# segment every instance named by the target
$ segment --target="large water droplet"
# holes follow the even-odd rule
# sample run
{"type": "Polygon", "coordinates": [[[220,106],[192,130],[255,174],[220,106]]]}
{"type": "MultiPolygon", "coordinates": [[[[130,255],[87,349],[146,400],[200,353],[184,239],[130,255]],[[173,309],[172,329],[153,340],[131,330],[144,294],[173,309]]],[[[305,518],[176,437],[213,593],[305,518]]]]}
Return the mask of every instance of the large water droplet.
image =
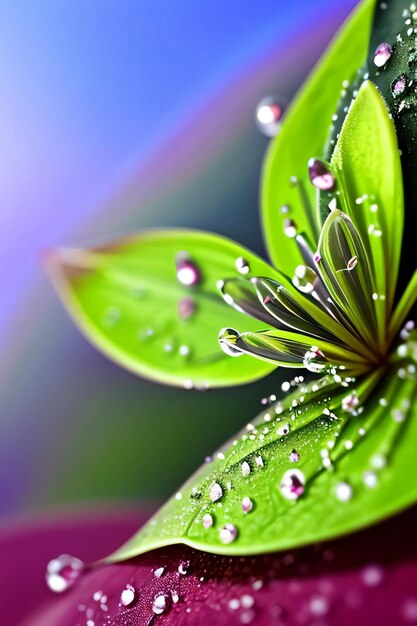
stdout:
{"type": "Polygon", "coordinates": [[[331,171],[329,166],[324,162],[315,158],[313,158],[308,161],[308,171],[311,183],[313,184],[313,186],[322,191],[329,191],[333,188],[335,184],[335,180],[334,176],[331,171]]]}
{"type": "Polygon", "coordinates": [[[385,65],[392,55],[392,46],[388,43],[384,42],[379,44],[375,51],[374,58],[374,64],[378,67],[382,67],[385,65]]]}
{"type": "Polygon", "coordinates": [[[266,136],[273,137],[277,135],[279,131],[284,108],[279,99],[274,96],[269,96],[262,99],[259,103],[256,109],[256,121],[258,129],[266,136]]]}
{"type": "Polygon", "coordinates": [[[57,593],[60,593],[65,591],[73,585],[80,576],[85,568],[84,563],[79,559],[70,555],[64,554],[55,559],[52,560],[48,563],[46,571],[46,582],[50,590],[57,593]]]}
{"type": "Polygon", "coordinates": [[[311,293],[314,289],[314,284],[317,278],[317,276],[313,269],[307,266],[303,265],[298,265],[295,270],[295,274],[292,280],[295,287],[300,291],[304,293],[311,293]]]}
{"type": "Polygon", "coordinates": [[[233,524],[227,523],[224,527],[220,529],[219,533],[220,541],[225,544],[228,544],[234,542],[237,537],[238,532],[237,528],[233,524]]]}
{"type": "Polygon", "coordinates": [[[291,500],[296,500],[304,493],[304,489],[305,479],[304,474],[300,470],[294,469],[285,472],[282,478],[280,485],[280,490],[282,494],[286,499],[291,500]]]}
{"type": "Polygon", "coordinates": [[[236,357],[242,356],[243,352],[239,349],[234,347],[233,344],[239,339],[240,335],[235,329],[225,328],[220,331],[218,338],[219,343],[221,348],[225,354],[229,356],[236,357]]]}
{"type": "Polygon", "coordinates": [[[303,360],[303,364],[306,369],[314,373],[318,373],[322,372],[325,368],[327,364],[324,354],[319,349],[317,346],[312,346],[305,354],[303,360]]]}
{"type": "Polygon", "coordinates": [[[157,615],[161,614],[166,610],[167,606],[167,596],[163,594],[158,594],[154,599],[152,607],[153,612],[157,615]]]}
{"type": "Polygon", "coordinates": [[[124,606],[128,606],[134,602],[136,595],[135,590],[131,585],[127,585],[125,589],[122,591],[120,599],[122,605],[124,606]]]}

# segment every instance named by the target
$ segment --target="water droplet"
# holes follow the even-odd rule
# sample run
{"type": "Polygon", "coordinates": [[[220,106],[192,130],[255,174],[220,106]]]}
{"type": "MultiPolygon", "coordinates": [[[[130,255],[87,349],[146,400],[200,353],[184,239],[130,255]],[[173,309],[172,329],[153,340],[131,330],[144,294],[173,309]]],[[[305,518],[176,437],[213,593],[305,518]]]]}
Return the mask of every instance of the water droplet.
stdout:
{"type": "Polygon", "coordinates": [[[282,494],[286,499],[291,500],[295,500],[299,498],[304,492],[305,478],[303,473],[299,470],[289,470],[285,472],[281,481],[280,486],[280,490],[282,494]]]}
{"type": "Polygon", "coordinates": [[[195,300],[191,297],[185,297],[181,298],[178,304],[178,316],[182,319],[187,319],[191,317],[195,312],[196,306],[195,300]]]}
{"type": "Polygon", "coordinates": [[[312,346],[305,354],[303,360],[303,364],[306,369],[314,373],[319,373],[323,371],[326,367],[326,363],[324,355],[320,349],[316,346],[312,346]]]}
{"type": "Polygon", "coordinates": [[[158,594],[154,599],[152,607],[153,612],[158,615],[163,613],[167,607],[167,598],[168,597],[163,594],[158,594]]]}
{"type": "Polygon", "coordinates": [[[337,499],[342,502],[346,502],[350,500],[351,499],[353,494],[352,487],[346,482],[341,482],[336,485],[335,490],[335,494],[337,499]]]}
{"type": "Polygon", "coordinates": [[[390,58],[392,54],[392,46],[388,43],[384,42],[379,44],[375,51],[374,58],[374,64],[378,67],[383,67],[387,63],[390,58]]]}
{"type": "Polygon", "coordinates": [[[163,574],[165,570],[165,568],[163,567],[158,567],[154,572],[154,574],[156,578],[160,578],[163,574]]]}
{"type": "Polygon", "coordinates": [[[202,519],[202,523],[204,528],[206,529],[210,528],[213,524],[214,521],[212,515],[208,514],[205,514],[202,519]]]}
{"type": "Polygon", "coordinates": [[[219,533],[220,541],[224,544],[228,544],[234,542],[237,537],[238,532],[237,528],[233,524],[227,523],[224,527],[220,529],[219,533]]]}
{"type": "Polygon", "coordinates": [[[384,575],[382,568],[376,565],[370,565],[365,567],[362,573],[362,580],[363,584],[370,587],[374,587],[378,585],[382,582],[384,575]]]}
{"type": "Polygon", "coordinates": [[[317,276],[313,269],[303,265],[298,265],[295,270],[295,274],[292,280],[295,287],[300,291],[304,293],[311,293],[314,289],[314,284],[317,278],[317,276]]]}
{"type": "Polygon", "coordinates": [[[236,330],[229,328],[225,328],[220,331],[218,338],[219,343],[221,348],[225,354],[229,356],[236,357],[242,356],[243,352],[239,349],[233,346],[240,337],[240,334],[236,330]]]}
{"type": "Polygon", "coordinates": [[[256,465],[259,467],[263,468],[264,466],[264,462],[262,456],[257,456],[255,459],[256,465]]]}
{"type": "Polygon", "coordinates": [[[284,222],[284,232],[287,237],[291,238],[295,238],[297,234],[297,229],[296,224],[293,220],[289,219],[285,219],[284,222]]]}
{"type": "Polygon", "coordinates": [[[176,272],[177,278],[180,283],[185,286],[195,286],[200,280],[200,273],[198,268],[195,263],[190,260],[188,253],[184,252],[180,252],[176,257],[176,272]]]}
{"type": "Polygon", "coordinates": [[[85,568],[84,563],[79,559],[70,555],[64,554],[55,559],[52,560],[48,563],[46,571],[46,582],[50,590],[57,593],[60,593],[65,591],[73,585],[80,576],[85,568]]]}
{"type": "Polygon", "coordinates": [[[393,95],[395,98],[399,97],[405,93],[407,89],[407,77],[403,74],[399,76],[391,83],[391,91],[393,95]]]}
{"type": "Polygon", "coordinates": [[[258,129],[266,136],[273,137],[277,135],[279,131],[284,108],[281,102],[274,96],[269,96],[262,99],[259,103],[256,109],[256,121],[258,129]]]}
{"type": "Polygon", "coordinates": [[[349,271],[352,271],[356,266],[358,261],[358,257],[356,256],[354,256],[348,261],[346,269],[349,271]]]}
{"type": "Polygon", "coordinates": [[[329,166],[324,162],[315,158],[313,158],[308,161],[308,171],[311,183],[313,184],[313,186],[322,191],[329,191],[333,188],[335,184],[335,180],[334,176],[331,171],[329,166]]]}
{"type": "Polygon", "coordinates": [[[250,473],[251,469],[249,463],[246,461],[244,461],[241,465],[241,470],[243,477],[247,477],[250,473]]]}
{"type": "Polygon", "coordinates": [[[125,589],[122,591],[121,595],[120,600],[123,606],[128,606],[134,602],[136,595],[135,590],[131,585],[127,585],[125,589]]]}
{"type": "Polygon", "coordinates": [[[249,273],[250,269],[250,267],[248,261],[242,257],[240,257],[235,261],[235,266],[238,272],[241,274],[245,275],[249,273]]]}
{"type": "Polygon", "coordinates": [[[285,436],[289,434],[291,429],[289,422],[284,424],[282,424],[276,431],[278,436],[285,436]]]}
{"type": "Polygon", "coordinates": [[[350,394],[342,399],[342,409],[355,415],[355,411],[359,404],[359,399],[354,391],[350,394]]]}
{"type": "Polygon", "coordinates": [[[324,596],[313,596],[310,600],[309,605],[310,613],[315,616],[320,617],[318,616],[323,616],[327,614],[329,610],[329,604],[327,598],[324,596]]]}
{"type": "Polygon", "coordinates": [[[370,488],[375,488],[378,483],[378,477],[376,473],[371,471],[366,471],[363,475],[363,481],[366,486],[370,488]]]}
{"type": "Polygon", "coordinates": [[[293,449],[290,454],[289,457],[290,462],[294,463],[298,462],[300,457],[298,452],[294,449],[293,449]]]}
{"type": "Polygon", "coordinates": [[[178,573],[182,575],[186,575],[188,572],[190,566],[190,562],[188,559],[187,561],[183,561],[179,564],[178,569],[178,573]]]}
{"type": "Polygon", "coordinates": [[[111,328],[117,325],[121,319],[121,312],[118,308],[114,307],[109,307],[105,312],[102,319],[103,325],[109,328],[111,328]]]}
{"type": "Polygon", "coordinates": [[[248,513],[253,509],[253,503],[251,499],[249,497],[245,496],[242,500],[242,501],[241,505],[243,513],[247,514],[248,513]]]}
{"type": "Polygon", "coordinates": [[[212,502],[216,502],[217,501],[222,497],[223,493],[222,487],[216,482],[215,482],[211,484],[210,489],[209,497],[212,502]]]}

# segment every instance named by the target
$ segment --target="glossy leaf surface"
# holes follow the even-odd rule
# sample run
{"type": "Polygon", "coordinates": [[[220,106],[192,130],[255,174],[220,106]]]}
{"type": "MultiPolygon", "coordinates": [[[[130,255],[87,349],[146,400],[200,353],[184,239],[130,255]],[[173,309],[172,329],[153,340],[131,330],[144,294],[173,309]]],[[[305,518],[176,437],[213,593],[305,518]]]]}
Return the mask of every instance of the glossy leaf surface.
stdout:
{"type": "Polygon", "coordinates": [[[51,257],[49,266],[56,285],[67,307],[87,337],[103,352],[122,366],[143,376],[169,384],[190,387],[224,386],[249,382],[265,375],[274,369],[274,365],[244,356],[233,359],[223,353],[219,346],[217,338],[222,327],[245,323],[245,329],[261,330],[265,325],[226,306],[216,285],[219,280],[239,275],[236,265],[236,260],[242,257],[249,267],[248,272],[274,274],[273,270],[259,258],[227,239],[207,233],[194,231],[154,231],[115,241],[109,245],[94,249],[60,250],[51,257]],[[181,278],[186,282],[195,280],[195,284],[182,284],[178,278],[182,266],[184,271],[181,278]]]}
{"type": "Polygon", "coordinates": [[[378,374],[352,388],[344,388],[331,377],[305,387],[301,385],[295,393],[267,409],[196,474],[135,537],[113,555],[109,560],[122,560],[164,545],[182,543],[210,552],[242,555],[285,549],[336,536],[370,524],[395,512],[416,501],[417,487],[414,478],[417,468],[417,459],[414,448],[417,435],[417,406],[413,402],[416,391],[415,375],[404,369],[394,368],[378,382],[378,374]],[[281,485],[286,472],[300,472],[304,479],[303,492],[298,498],[288,499],[281,485]],[[235,529],[235,540],[225,544],[224,528],[235,529]]]}

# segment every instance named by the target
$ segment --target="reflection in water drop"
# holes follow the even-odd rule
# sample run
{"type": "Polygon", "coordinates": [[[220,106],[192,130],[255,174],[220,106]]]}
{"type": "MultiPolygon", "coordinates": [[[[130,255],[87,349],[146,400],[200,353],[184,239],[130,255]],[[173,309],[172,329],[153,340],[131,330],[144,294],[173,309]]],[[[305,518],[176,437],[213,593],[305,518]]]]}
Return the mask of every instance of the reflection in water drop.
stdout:
{"type": "Polygon", "coordinates": [[[249,273],[250,269],[250,267],[248,261],[242,257],[240,257],[235,261],[235,266],[238,272],[241,274],[245,275],[249,273]]]}
{"type": "Polygon", "coordinates": [[[303,293],[309,293],[313,292],[314,288],[314,284],[317,278],[317,276],[313,269],[307,266],[303,265],[298,265],[295,270],[295,273],[292,281],[294,285],[297,289],[303,293]]]}
{"type": "Polygon", "coordinates": [[[392,82],[391,87],[391,91],[394,97],[399,97],[405,93],[407,88],[407,77],[403,74],[399,76],[392,82]]]}
{"type": "Polygon", "coordinates": [[[304,493],[304,489],[305,479],[304,474],[299,470],[295,469],[286,471],[283,476],[280,485],[280,490],[282,494],[286,499],[291,500],[296,500],[304,493]]]}
{"type": "Polygon", "coordinates": [[[60,593],[65,591],[72,586],[82,573],[85,567],[83,562],[79,559],[70,555],[64,554],[55,559],[52,560],[48,563],[46,571],[46,582],[50,590],[57,593],[60,593]]]}
{"type": "Polygon", "coordinates": [[[384,42],[384,43],[379,44],[375,51],[374,58],[374,64],[378,67],[382,67],[385,65],[392,55],[392,46],[388,43],[384,42]]]}
{"type": "Polygon", "coordinates": [[[195,286],[200,280],[200,273],[198,268],[196,264],[190,260],[188,252],[181,252],[176,255],[175,261],[176,267],[176,272],[177,278],[180,283],[185,286],[195,286]]]}
{"type": "Polygon", "coordinates": [[[232,542],[236,539],[238,532],[236,527],[232,524],[228,523],[222,528],[221,529],[219,533],[220,541],[225,544],[233,543],[232,542]]]}
{"type": "Polygon", "coordinates": [[[308,171],[310,180],[314,187],[322,191],[329,191],[334,188],[335,183],[335,179],[331,171],[329,166],[324,162],[315,158],[313,158],[308,161],[308,171]]]}

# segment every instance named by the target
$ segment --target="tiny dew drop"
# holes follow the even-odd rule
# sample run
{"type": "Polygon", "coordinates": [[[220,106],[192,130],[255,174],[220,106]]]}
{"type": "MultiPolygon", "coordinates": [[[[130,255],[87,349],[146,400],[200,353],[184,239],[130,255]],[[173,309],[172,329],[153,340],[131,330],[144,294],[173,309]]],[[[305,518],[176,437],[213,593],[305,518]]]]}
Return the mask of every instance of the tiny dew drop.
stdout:
{"type": "Polygon", "coordinates": [[[202,521],[203,527],[206,529],[211,528],[209,527],[213,526],[214,521],[212,515],[211,515],[207,513],[203,516],[202,521]]]}
{"type": "Polygon", "coordinates": [[[194,298],[187,296],[179,300],[178,307],[178,314],[179,318],[183,319],[187,319],[191,317],[194,313],[196,308],[196,304],[194,298]]]}
{"type": "Polygon", "coordinates": [[[290,454],[289,457],[290,462],[295,463],[299,461],[300,456],[297,450],[293,449],[290,454]]]}
{"type": "Polygon", "coordinates": [[[259,103],[256,109],[256,123],[258,128],[264,136],[272,137],[276,136],[279,131],[284,108],[277,97],[273,96],[269,96],[262,99],[259,103]]]}
{"type": "Polygon", "coordinates": [[[223,495],[223,491],[221,486],[217,482],[213,482],[210,487],[209,496],[211,501],[214,502],[218,501],[223,495]]]}
{"type": "Polygon", "coordinates": [[[48,562],[46,573],[46,583],[50,590],[56,593],[60,593],[65,591],[73,585],[85,569],[84,563],[79,559],[70,555],[64,554],[48,562]]]}
{"type": "Polygon", "coordinates": [[[242,508],[243,513],[246,514],[250,512],[253,508],[253,503],[251,499],[247,496],[245,496],[242,500],[241,506],[242,508]]]}
{"type": "Polygon", "coordinates": [[[304,493],[305,477],[303,473],[297,469],[286,471],[283,476],[280,485],[280,490],[282,494],[286,499],[291,500],[296,500],[304,493]]]}
{"type": "Polygon", "coordinates": [[[335,494],[337,499],[342,502],[346,502],[351,500],[353,493],[352,487],[349,483],[345,482],[342,481],[337,484],[335,488],[335,494]]]}
{"type": "Polygon", "coordinates": [[[224,544],[228,544],[234,542],[237,537],[238,531],[235,525],[227,523],[220,529],[219,534],[220,541],[224,544]]]}
{"type": "Polygon", "coordinates": [[[388,61],[391,57],[393,51],[391,45],[388,43],[384,42],[379,44],[375,51],[374,58],[374,64],[378,67],[383,67],[388,61]]]}
{"type": "Polygon", "coordinates": [[[250,269],[250,267],[248,261],[242,257],[240,257],[236,259],[235,266],[237,270],[240,274],[245,275],[249,273],[250,269]]]}
{"type": "Polygon", "coordinates": [[[284,232],[287,237],[291,238],[295,238],[297,234],[297,228],[296,224],[293,220],[289,219],[285,219],[284,222],[284,232]]]}
{"type": "Polygon", "coordinates": [[[395,98],[399,97],[405,93],[407,89],[407,77],[403,74],[402,74],[396,78],[391,84],[391,90],[392,94],[395,98]]]}
{"type": "Polygon", "coordinates": [[[333,189],[335,185],[335,179],[333,174],[330,169],[330,166],[324,162],[315,158],[313,158],[308,161],[308,171],[310,180],[313,186],[322,191],[329,191],[333,189]]]}

